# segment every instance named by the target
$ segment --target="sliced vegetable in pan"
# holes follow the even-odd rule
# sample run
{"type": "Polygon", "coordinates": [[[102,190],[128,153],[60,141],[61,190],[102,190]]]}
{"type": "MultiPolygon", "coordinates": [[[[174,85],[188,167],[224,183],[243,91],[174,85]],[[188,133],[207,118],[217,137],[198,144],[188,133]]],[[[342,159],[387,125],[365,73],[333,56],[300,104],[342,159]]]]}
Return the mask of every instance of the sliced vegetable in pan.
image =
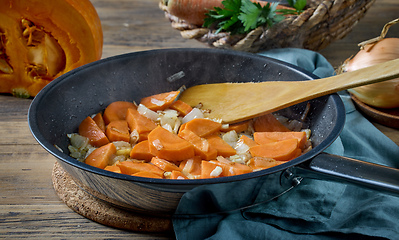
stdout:
{"type": "Polygon", "coordinates": [[[117,173],[126,174],[134,176],[173,179],[192,179],[225,177],[248,173],[276,166],[299,156],[312,147],[309,138],[309,128],[302,131],[291,131],[286,123],[290,121],[285,119],[285,124],[281,122],[272,113],[245,122],[228,125],[222,124],[217,120],[206,118],[206,109],[194,108],[177,99],[179,92],[173,91],[147,97],[142,100],[140,104],[144,110],[139,110],[134,103],[120,101],[114,102],[107,106],[103,113],[97,113],[91,118],[90,116],[83,120],[79,127],[79,134],[68,134],[71,140],[70,151],[72,156],[92,166],[117,173]],[[196,117],[184,123],[182,119],[192,111],[203,111],[201,118],[196,117]],[[146,117],[151,110],[150,118],[146,117]]]}

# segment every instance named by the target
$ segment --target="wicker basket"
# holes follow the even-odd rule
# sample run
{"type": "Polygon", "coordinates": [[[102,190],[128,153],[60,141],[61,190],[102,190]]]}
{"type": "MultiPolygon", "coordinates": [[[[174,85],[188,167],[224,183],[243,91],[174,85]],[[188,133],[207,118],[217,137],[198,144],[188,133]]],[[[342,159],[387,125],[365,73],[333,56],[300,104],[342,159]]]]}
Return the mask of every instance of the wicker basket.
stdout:
{"type": "Polygon", "coordinates": [[[241,51],[254,52],[277,48],[292,47],[303,48],[315,51],[321,50],[337,39],[341,39],[347,35],[373,4],[375,0],[308,0],[307,6],[304,12],[297,16],[291,16],[269,28],[259,27],[245,35],[233,35],[223,32],[216,34],[214,30],[209,29],[187,23],[168,13],[166,7],[160,2],[159,7],[165,11],[165,15],[171,22],[173,28],[179,30],[183,38],[190,39],[195,39],[211,47],[217,48],[230,49],[241,51]]]}

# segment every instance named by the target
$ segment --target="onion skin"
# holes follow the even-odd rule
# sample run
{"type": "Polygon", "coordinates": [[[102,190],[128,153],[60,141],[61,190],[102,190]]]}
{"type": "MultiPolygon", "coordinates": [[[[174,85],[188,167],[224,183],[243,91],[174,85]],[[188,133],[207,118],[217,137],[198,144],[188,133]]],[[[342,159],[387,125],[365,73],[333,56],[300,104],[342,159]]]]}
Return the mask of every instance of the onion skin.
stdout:
{"type": "MultiPolygon", "coordinates": [[[[352,59],[348,59],[342,66],[342,72],[348,72],[371,66],[380,63],[399,58],[399,38],[386,38],[374,44],[367,45],[355,55],[352,59]]],[[[349,89],[348,91],[361,101],[373,107],[386,108],[394,108],[399,107],[399,78],[396,79],[349,89]]]]}

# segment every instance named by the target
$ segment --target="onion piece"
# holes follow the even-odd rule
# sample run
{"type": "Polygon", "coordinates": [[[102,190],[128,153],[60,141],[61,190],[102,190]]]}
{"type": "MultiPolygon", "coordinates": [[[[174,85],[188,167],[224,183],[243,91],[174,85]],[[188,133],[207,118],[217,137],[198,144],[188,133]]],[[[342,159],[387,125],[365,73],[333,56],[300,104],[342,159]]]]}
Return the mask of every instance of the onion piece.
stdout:
{"type": "Polygon", "coordinates": [[[142,115],[154,121],[158,121],[156,120],[160,117],[159,116],[156,112],[151,110],[142,104],[139,104],[137,108],[137,111],[142,115]]]}
{"type": "MultiPolygon", "coordinates": [[[[380,36],[374,39],[369,40],[359,44],[361,46],[361,50],[352,58],[346,60],[337,73],[341,73],[353,71],[381,63],[399,58],[399,38],[384,38],[390,26],[398,22],[399,22],[399,18],[386,24],[380,36]]],[[[347,90],[361,101],[373,107],[386,108],[394,108],[399,107],[399,78],[392,80],[371,84],[350,89],[347,90]]]]}
{"type": "Polygon", "coordinates": [[[196,108],[193,108],[182,120],[182,122],[183,124],[192,120],[196,118],[204,118],[204,114],[203,113],[200,109],[196,108]]]}

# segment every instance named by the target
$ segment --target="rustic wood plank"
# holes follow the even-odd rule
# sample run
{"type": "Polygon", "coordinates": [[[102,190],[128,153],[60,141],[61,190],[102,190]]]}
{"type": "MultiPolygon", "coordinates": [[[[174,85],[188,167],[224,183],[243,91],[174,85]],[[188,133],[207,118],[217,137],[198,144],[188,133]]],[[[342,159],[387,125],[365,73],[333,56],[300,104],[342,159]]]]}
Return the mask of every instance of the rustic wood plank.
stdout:
{"type": "Polygon", "coordinates": [[[54,238],[59,239],[170,239],[170,236],[163,234],[136,233],[108,227],[89,220],[74,212],[63,204],[45,205],[21,205],[0,205],[0,236],[7,236],[6,239],[23,239],[21,238],[38,239],[54,238]]]}

